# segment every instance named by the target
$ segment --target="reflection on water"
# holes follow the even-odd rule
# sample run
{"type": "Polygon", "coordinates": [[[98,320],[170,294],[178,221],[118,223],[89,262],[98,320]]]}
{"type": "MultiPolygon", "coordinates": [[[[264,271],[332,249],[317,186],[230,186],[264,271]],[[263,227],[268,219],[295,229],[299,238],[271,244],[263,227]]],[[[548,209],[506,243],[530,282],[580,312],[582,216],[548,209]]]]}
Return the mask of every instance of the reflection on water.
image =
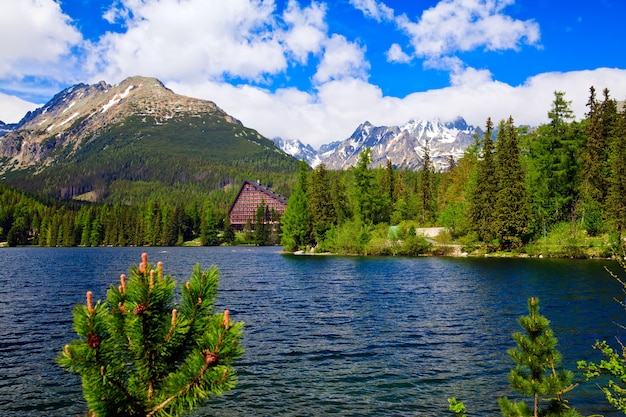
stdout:
{"type": "MultiPolygon", "coordinates": [[[[246,322],[243,345],[247,351],[238,365],[239,383],[234,391],[214,400],[194,416],[323,416],[331,414],[346,416],[439,416],[447,414],[447,397],[454,396],[464,401],[473,415],[500,415],[495,400],[501,395],[512,395],[506,377],[512,364],[505,351],[515,345],[510,335],[519,329],[516,319],[526,313],[526,299],[532,295],[541,298],[542,313],[550,319],[564,357],[564,365],[573,370],[577,359],[600,359],[590,347],[596,339],[612,340],[618,330],[614,323],[626,316],[613,298],[621,294],[620,286],[603,270],[604,262],[590,261],[507,259],[300,257],[281,255],[276,248],[126,248],[60,249],[21,248],[0,250],[0,416],[70,416],[82,414],[85,409],[77,377],[59,369],[54,362],[55,353],[74,337],[71,328],[71,309],[89,289],[102,299],[109,285],[140,260],[140,252],[147,251],[152,262],[164,260],[166,272],[186,280],[196,262],[218,265],[222,274],[218,304],[231,310],[232,318],[246,322]]],[[[591,383],[575,389],[570,402],[585,413],[612,414],[598,389],[591,383]]]]}

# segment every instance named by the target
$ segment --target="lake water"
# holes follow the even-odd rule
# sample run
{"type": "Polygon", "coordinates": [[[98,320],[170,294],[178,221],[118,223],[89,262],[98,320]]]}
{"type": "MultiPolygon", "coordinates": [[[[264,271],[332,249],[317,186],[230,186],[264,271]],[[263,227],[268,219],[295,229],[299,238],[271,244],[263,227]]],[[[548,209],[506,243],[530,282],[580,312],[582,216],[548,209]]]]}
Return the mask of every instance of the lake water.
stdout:
{"type": "MultiPolygon", "coordinates": [[[[78,377],[59,369],[53,361],[58,351],[73,338],[71,310],[76,303],[84,303],[85,291],[92,290],[96,299],[105,299],[106,289],[139,260],[142,251],[148,252],[150,262],[164,261],[164,271],[186,281],[197,261],[206,268],[215,263],[221,271],[219,307],[230,309],[232,319],[246,322],[243,344],[247,351],[237,365],[239,384],[235,390],[213,400],[193,416],[449,416],[447,398],[453,396],[464,402],[472,416],[500,415],[495,399],[504,395],[514,397],[506,378],[513,364],[505,350],[515,346],[510,334],[520,329],[516,318],[527,313],[527,298],[534,295],[541,299],[541,312],[551,320],[567,368],[574,370],[577,359],[602,359],[590,346],[598,339],[613,341],[620,330],[615,323],[626,323],[626,313],[613,299],[622,295],[621,286],[604,271],[605,264],[618,271],[618,265],[602,261],[511,259],[297,257],[280,254],[278,248],[221,247],[217,248],[10,248],[0,250],[0,417],[83,415],[85,408],[78,377]]],[[[586,414],[616,415],[594,383],[585,383],[570,394],[571,403],[586,414]]]]}

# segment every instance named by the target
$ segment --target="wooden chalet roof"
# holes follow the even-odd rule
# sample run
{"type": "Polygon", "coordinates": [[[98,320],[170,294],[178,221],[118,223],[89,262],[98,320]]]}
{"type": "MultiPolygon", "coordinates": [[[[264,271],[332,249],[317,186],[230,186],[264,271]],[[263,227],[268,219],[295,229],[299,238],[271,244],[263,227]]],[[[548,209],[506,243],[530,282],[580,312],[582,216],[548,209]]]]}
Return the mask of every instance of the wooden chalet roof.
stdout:
{"type": "Polygon", "coordinates": [[[251,185],[255,187],[266,194],[271,198],[277,200],[286,205],[287,205],[287,199],[274,191],[268,187],[263,185],[258,182],[249,180],[244,180],[236,197],[231,205],[229,209],[229,214],[237,202],[246,185],[246,184],[251,185]]]}

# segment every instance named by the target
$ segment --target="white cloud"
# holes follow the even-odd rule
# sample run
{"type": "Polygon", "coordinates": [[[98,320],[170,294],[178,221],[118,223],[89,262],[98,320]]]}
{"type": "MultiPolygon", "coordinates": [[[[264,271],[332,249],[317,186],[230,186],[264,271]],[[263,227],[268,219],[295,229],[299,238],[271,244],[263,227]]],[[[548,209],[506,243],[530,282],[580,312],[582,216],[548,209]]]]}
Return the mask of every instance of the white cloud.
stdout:
{"type": "Polygon", "coordinates": [[[135,74],[150,75],[165,79],[220,79],[225,75],[252,80],[261,80],[265,75],[278,73],[286,69],[287,63],[281,39],[282,32],[276,28],[275,4],[270,1],[262,2],[249,0],[189,0],[182,2],[175,0],[124,0],[119,9],[107,13],[110,19],[123,19],[127,30],[122,33],[108,33],[92,48],[93,60],[89,63],[91,72],[100,72],[99,78],[118,79],[135,74]]]}
{"type": "Polygon", "coordinates": [[[408,34],[416,56],[421,57],[438,57],[476,49],[481,47],[489,51],[516,49],[523,43],[534,45],[539,41],[540,33],[538,24],[531,20],[522,21],[514,19],[502,13],[505,7],[514,1],[478,0],[442,0],[435,6],[423,12],[420,19],[416,22],[411,21],[405,14],[396,18],[398,26],[408,34]]]}
{"type": "MultiPolygon", "coordinates": [[[[369,18],[382,22],[394,21],[409,37],[411,47],[392,43],[387,52],[388,62],[408,63],[416,58],[423,59],[425,68],[444,70],[450,74],[450,87],[413,93],[403,98],[384,96],[381,87],[369,82],[370,64],[366,56],[366,46],[339,33],[328,33],[327,15],[329,2],[312,1],[306,8],[291,0],[280,13],[272,0],[117,0],[104,18],[123,26],[124,32],[106,34],[96,43],[86,45],[84,72],[94,81],[105,80],[113,84],[130,75],[155,76],[177,93],[212,100],[234,117],[268,137],[296,138],[315,146],[347,138],[359,124],[367,120],[378,125],[400,125],[413,118],[435,118],[450,119],[461,116],[474,125],[484,125],[487,116],[497,120],[513,116],[517,123],[536,125],[546,121],[555,89],[564,91],[578,117],[584,116],[589,86],[595,85],[599,92],[606,86],[617,99],[626,99],[626,70],[613,69],[541,74],[529,78],[522,85],[512,86],[495,80],[489,69],[469,67],[456,56],[458,52],[479,49],[502,50],[519,48],[523,44],[538,45],[539,29],[535,21],[517,21],[503,12],[514,0],[442,0],[413,23],[406,15],[395,17],[393,10],[376,0],[351,0],[351,4],[369,18]],[[269,86],[274,77],[290,77],[289,68],[306,65],[303,72],[317,69],[308,86],[271,90],[269,86]],[[236,78],[241,85],[228,84],[230,78],[236,78]],[[245,85],[245,80],[257,82],[257,86],[245,85]]],[[[81,46],[82,38],[54,0],[1,0],[0,35],[17,41],[0,44],[0,77],[4,76],[3,91],[17,91],[16,87],[7,88],[9,76],[52,74],[58,81],[71,48],[81,46]]],[[[0,121],[15,122],[35,106],[0,93],[0,121]]]]}
{"type": "Polygon", "coordinates": [[[399,44],[393,43],[387,52],[387,61],[395,63],[408,63],[413,59],[409,55],[404,52],[399,44]]]}
{"type": "Polygon", "coordinates": [[[165,81],[183,80],[189,82],[225,80],[232,77],[261,84],[275,76],[285,73],[291,65],[307,65],[310,56],[322,57],[317,78],[323,80],[355,73],[363,74],[363,52],[340,36],[329,36],[326,21],[327,4],[314,1],[304,8],[296,0],[290,0],[280,15],[273,1],[247,0],[188,0],[184,2],[177,0],[123,0],[117,8],[110,9],[105,15],[109,21],[123,24],[127,29],[122,33],[108,33],[96,44],[92,45],[88,72],[97,74],[92,79],[118,80],[136,74],[154,76],[165,81]]]}
{"type": "Polygon", "coordinates": [[[70,50],[82,42],[82,36],[72,25],[69,17],[63,13],[58,3],[52,0],[0,0],[0,39],[4,40],[0,44],[0,77],[21,79],[26,75],[45,77],[51,76],[54,70],[51,66],[65,67],[64,60],[69,59],[70,50]]]}
{"type": "Polygon", "coordinates": [[[394,10],[390,8],[383,3],[375,0],[350,0],[350,4],[354,7],[362,12],[366,17],[374,19],[379,22],[387,20],[392,20],[394,17],[394,10]]]}
{"type": "Polygon", "coordinates": [[[486,119],[490,117],[497,122],[512,116],[517,124],[539,125],[548,121],[547,113],[554,98],[553,91],[564,91],[566,100],[571,101],[577,118],[584,118],[589,86],[594,85],[598,91],[608,86],[613,97],[620,99],[626,98],[626,70],[603,68],[595,70],[563,73],[546,73],[531,77],[523,85],[513,86],[492,79],[485,71],[466,68],[458,74],[459,83],[446,88],[414,93],[402,98],[384,96],[380,88],[362,79],[348,77],[320,84],[315,92],[305,92],[294,89],[283,89],[273,93],[268,90],[247,86],[236,87],[222,83],[185,84],[169,82],[168,87],[176,92],[212,100],[247,126],[254,128],[267,137],[297,138],[315,147],[334,141],[343,140],[350,136],[359,124],[367,120],[376,125],[401,125],[414,118],[440,118],[448,121],[462,115],[470,124],[484,127],[486,119]]]}
{"type": "Polygon", "coordinates": [[[15,96],[0,93],[0,121],[7,123],[18,123],[25,115],[29,111],[35,110],[39,105],[23,100],[15,96]]]}
{"type": "Polygon", "coordinates": [[[325,21],[326,7],[324,4],[312,3],[309,7],[302,9],[295,0],[290,0],[287,8],[283,14],[283,18],[290,28],[284,36],[285,42],[285,46],[298,61],[303,64],[307,62],[307,58],[310,53],[316,54],[321,51],[322,45],[327,36],[327,26],[325,21]]]}
{"type": "Polygon", "coordinates": [[[340,79],[344,77],[349,77],[366,78],[370,67],[365,58],[365,49],[354,43],[350,42],[342,35],[332,35],[330,39],[326,42],[324,54],[314,76],[314,80],[319,83],[323,83],[332,80],[340,79]]]}

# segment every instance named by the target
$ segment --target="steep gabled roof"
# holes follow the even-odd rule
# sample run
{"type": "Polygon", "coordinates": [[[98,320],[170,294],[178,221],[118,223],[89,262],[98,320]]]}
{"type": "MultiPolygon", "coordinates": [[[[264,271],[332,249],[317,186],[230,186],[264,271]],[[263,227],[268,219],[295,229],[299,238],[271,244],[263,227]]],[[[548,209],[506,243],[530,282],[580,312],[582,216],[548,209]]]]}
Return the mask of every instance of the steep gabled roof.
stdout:
{"type": "Polygon", "coordinates": [[[251,185],[262,191],[266,194],[271,198],[278,200],[287,205],[287,199],[274,191],[268,187],[264,186],[257,182],[248,180],[244,180],[236,197],[231,205],[229,209],[229,214],[232,210],[232,209],[238,200],[246,185],[247,184],[251,185]]]}

